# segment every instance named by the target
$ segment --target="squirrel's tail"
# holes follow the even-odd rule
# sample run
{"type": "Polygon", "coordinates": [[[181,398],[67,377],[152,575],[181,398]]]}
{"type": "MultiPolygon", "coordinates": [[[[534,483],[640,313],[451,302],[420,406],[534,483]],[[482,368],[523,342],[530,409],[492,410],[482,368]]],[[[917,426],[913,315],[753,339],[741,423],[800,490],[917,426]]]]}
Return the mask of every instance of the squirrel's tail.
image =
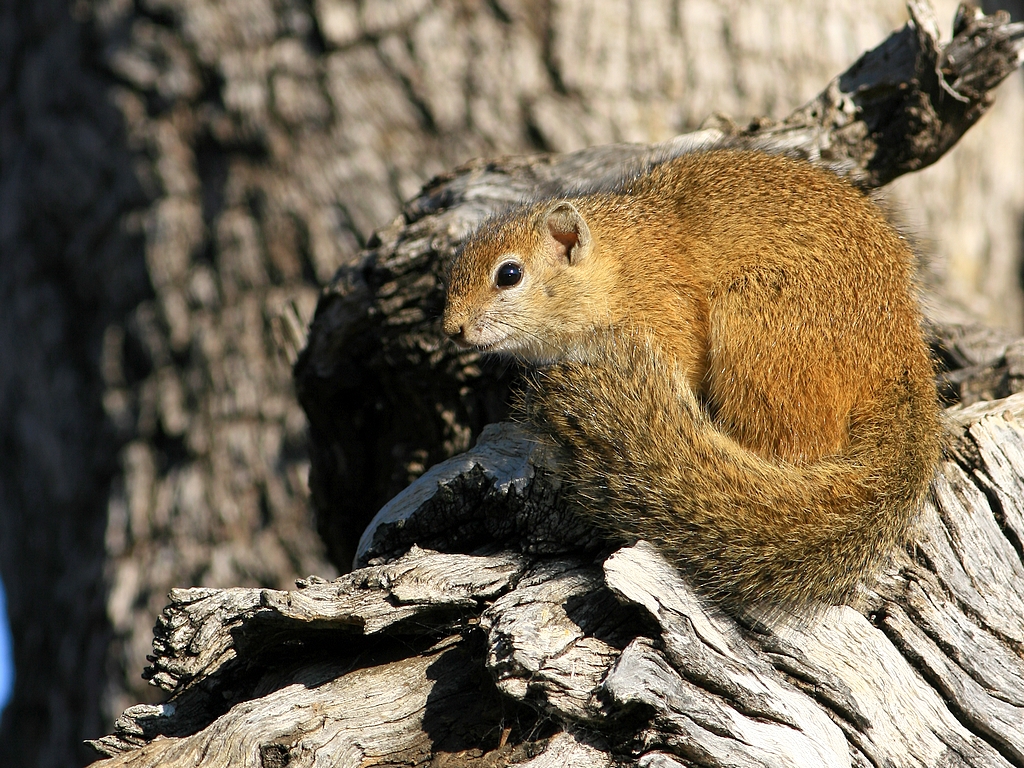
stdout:
{"type": "Polygon", "coordinates": [[[681,375],[659,357],[656,347],[646,339],[611,339],[604,359],[590,364],[562,363],[539,371],[529,382],[523,403],[532,427],[564,449],[564,472],[584,514],[615,535],[649,540],[694,579],[695,587],[733,612],[758,603],[781,608],[814,603],[838,603],[847,598],[862,575],[876,567],[892,548],[905,542],[941,452],[941,432],[934,386],[929,376],[910,370],[892,382],[883,396],[850,415],[850,442],[844,452],[802,465],[767,460],[741,446],[718,429],[681,375]]]}

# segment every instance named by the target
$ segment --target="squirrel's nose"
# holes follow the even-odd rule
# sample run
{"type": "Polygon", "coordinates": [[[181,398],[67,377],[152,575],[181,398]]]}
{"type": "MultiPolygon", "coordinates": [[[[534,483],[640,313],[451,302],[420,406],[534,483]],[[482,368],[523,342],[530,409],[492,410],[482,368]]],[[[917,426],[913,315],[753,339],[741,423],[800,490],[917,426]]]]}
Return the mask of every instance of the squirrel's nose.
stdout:
{"type": "Polygon", "coordinates": [[[442,329],[445,334],[459,345],[465,344],[465,325],[452,317],[445,317],[442,324],[442,329]]]}

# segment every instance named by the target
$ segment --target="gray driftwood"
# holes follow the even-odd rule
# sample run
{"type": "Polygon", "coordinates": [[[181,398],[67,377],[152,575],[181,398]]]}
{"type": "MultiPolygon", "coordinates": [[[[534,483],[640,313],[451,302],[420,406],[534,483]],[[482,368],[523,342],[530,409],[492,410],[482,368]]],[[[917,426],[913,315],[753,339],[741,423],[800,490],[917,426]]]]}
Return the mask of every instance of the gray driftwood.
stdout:
{"type": "Polygon", "coordinates": [[[739,624],[703,603],[647,543],[616,547],[572,519],[559,503],[558,469],[551,453],[510,422],[493,424],[512,376],[442,347],[435,326],[443,265],[461,238],[489,213],[508,202],[590,183],[670,154],[713,142],[782,144],[872,187],[937,159],[985,109],[991,88],[1019,63],[1024,29],[962,9],[952,42],[939,47],[928,7],[912,2],[913,22],[833,82],[816,101],[780,124],[720,125],[664,145],[605,147],[569,155],[474,164],[433,182],[379,238],[360,269],[343,272],[325,293],[296,375],[314,435],[316,501],[342,529],[360,521],[393,484],[434,465],[384,506],[353,549],[359,569],[333,582],[309,578],[296,591],[177,589],[157,626],[148,678],[172,695],[166,704],[131,707],[96,748],[112,757],[104,765],[359,766],[371,765],[706,766],[1024,765],[1024,393],[1024,344],[961,321],[937,304],[929,315],[949,407],[950,449],[935,482],[915,543],[848,605],[813,616],[752,615],[739,624]]]}

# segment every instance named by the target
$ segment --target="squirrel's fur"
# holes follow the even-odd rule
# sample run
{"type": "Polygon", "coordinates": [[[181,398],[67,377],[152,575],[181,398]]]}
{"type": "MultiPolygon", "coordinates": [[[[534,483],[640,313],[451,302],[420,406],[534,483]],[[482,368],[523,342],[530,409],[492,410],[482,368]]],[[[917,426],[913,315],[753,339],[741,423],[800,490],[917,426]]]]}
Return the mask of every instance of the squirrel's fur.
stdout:
{"type": "Polygon", "coordinates": [[[735,610],[755,602],[782,604],[843,601],[861,576],[906,538],[940,453],[940,429],[932,366],[921,334],[912,277],[912,253],[868,197],[834,175],[801,161],[755,152],[720,150],[681,156],[623,183],[620,189],[524,206],[483,226],[456,257],[450,273],[444,330],[461,345],[518,356],[541,367],[528,386],[526,413],[534,428],[566,449],[566,473],[585,513],[614,534],[648,539],[693,576],[699,589],[735,610]]]}

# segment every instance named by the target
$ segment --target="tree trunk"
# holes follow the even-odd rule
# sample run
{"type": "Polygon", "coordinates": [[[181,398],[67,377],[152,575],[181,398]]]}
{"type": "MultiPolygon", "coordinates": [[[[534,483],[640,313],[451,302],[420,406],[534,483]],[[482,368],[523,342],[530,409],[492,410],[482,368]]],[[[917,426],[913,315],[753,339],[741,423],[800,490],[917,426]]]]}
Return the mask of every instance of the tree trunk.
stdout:
{"type": "Polygon", "coordinates": [[[436,327],[443,264],[474,224],[508,201],[586,186],[632,166],[712,143],[784,146],[872,188],[938,159],[982,113],[991,88],[1018,65],[1024,28],[963,12],[953,42],[937,47],[928,7],[914,3],[914,20],[785,121],[736,130],[726,123],[661,144],[608,146],[569,154],[473,163],[434,181],[406,206],[402,218],[376,236],[361,264],[341,271],[323,297],[295,376],[313,434],[314,498],[335,552],[355,551],[360,569],[335,581],[307,578],[296,589],[175,589],[157,627],[149,679],[172,695],[168,704],[132,706],[97,748],[113,757],[103,765],[397,765],[880,765],[1024,765],[1024,563],[1024,394],[1009,394],[1024,388],[1024,343],[955,318],[951,310],[934,306],[929,326],[945,367],[941,377],[954,444],[936,477],[915,545],[861,591],[855,604],[811,616],[753,616],[739,624],[708,605],[644,542],[609,553],[606,544],[560,504],[557,462],[512,424],[492,425],[462,454],[482,425],[501,412],[512,372],[486,371],[473,356],[444,349],[436,327]],[[357,544],[351,536],[374,500],[436,460],[437,464],[383,507],[357,544]]]}

